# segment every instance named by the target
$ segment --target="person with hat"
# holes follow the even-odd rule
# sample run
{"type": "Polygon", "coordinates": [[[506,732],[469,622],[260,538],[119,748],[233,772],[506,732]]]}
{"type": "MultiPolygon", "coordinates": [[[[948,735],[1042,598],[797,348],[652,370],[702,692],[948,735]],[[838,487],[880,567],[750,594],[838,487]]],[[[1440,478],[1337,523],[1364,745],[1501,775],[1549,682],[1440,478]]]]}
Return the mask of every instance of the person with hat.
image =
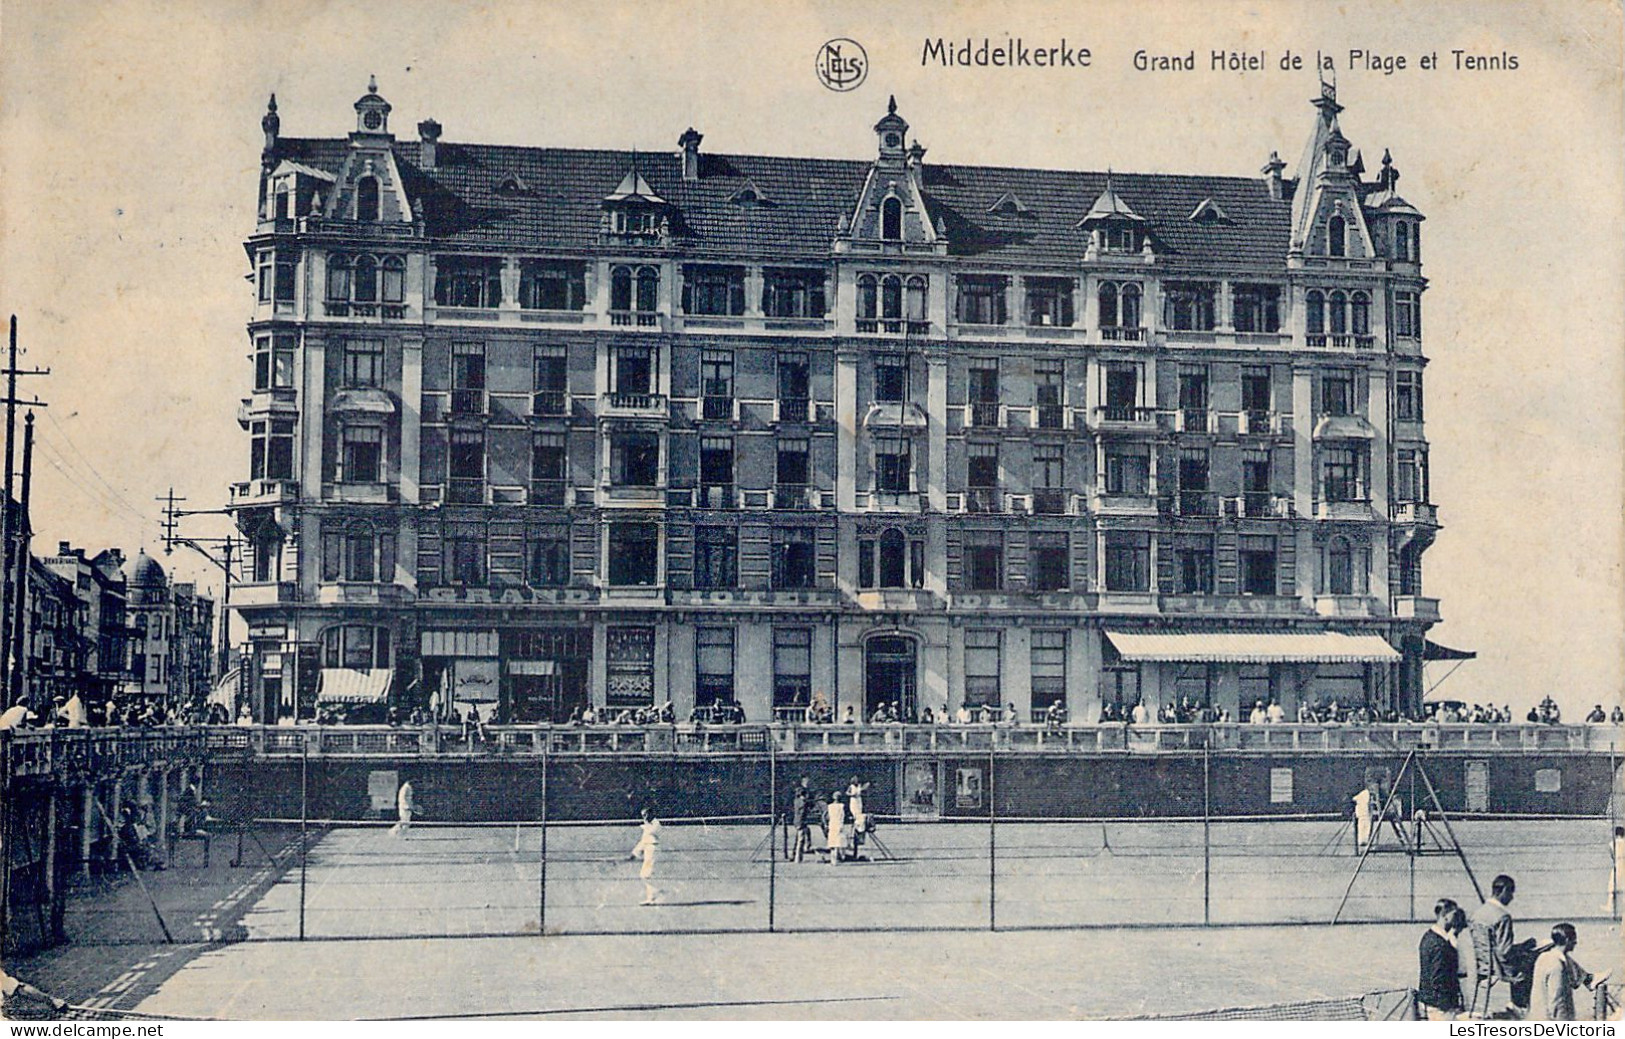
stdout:
{"type": "Polygon", "coordinates": [[[29,709],[24,701],[19,700],[13,706],[0,713],[0,730],[19,729],[26,727],[27,723],[35,717],[34,713],[29,709]]]}
{"type": "Polygon", "coordinates": [[[798,862],[802,861],[805,853],[812,848],[811,829],[816,800],[810,788],[810,778],[802,777],[792,796],[791,820],[794,837],[794,847],[789,857],[798,862]]]}
{"type": "Polygon", "coordinates": [[[829,857],[829,863],[833,866],[839,863],[844,842],[844,835],[847,808],[841,791],[837,790],[831,793],[826,810],[826,841],[829,857]]]}

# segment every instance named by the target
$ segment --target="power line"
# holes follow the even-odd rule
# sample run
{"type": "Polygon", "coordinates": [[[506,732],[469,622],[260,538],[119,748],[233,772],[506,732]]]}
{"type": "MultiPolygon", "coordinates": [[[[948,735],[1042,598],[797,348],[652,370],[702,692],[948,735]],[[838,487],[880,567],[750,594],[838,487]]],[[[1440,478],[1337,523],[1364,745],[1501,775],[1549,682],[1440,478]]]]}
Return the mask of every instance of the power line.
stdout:
{"type": "Polygon", "coordinates": [[[101,474],[78,447],[62,424],[56,420],[54,416],[47,412],[48,419],[67,445],[80,460],[91,475],[105,487],[117,499],[130,509],[140,511],[128,499],[101,474]]]}

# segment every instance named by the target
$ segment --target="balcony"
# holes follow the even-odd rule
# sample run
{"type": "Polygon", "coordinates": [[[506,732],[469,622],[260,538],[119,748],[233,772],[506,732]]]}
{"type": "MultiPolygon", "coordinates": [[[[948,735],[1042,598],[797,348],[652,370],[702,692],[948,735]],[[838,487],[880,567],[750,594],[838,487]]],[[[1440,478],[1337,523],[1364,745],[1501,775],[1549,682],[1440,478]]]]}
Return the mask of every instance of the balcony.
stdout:
{"type": "Polygon", "coordinates": [[[1181,594],[1165,594],[1160,597],[1161,609],[1163,613],[1230,616],[1258,616],[1277,617],[1304,616],[1307,612],[1301,600],[1294,596],[1253,595],[1181,594]]]}
{"type": "Polygon", "coordinates": [[[1316,596],[1314,601],[1316,613],[1324,617],[1351,619],[1369,619],[1382,617],[1383,611],[1377,601],[1366,595],[1323,594],[1316,596]]]}
{"type": "Polygon", "coordinates": [[[924,511],[925,495],[917,491],[901,491],[878,490],[871,492],[855,492],[855,506],[860,511],[895,513],[920,513],[924,511]]]}
{"type": "Polygon", "coordinates": [[[720,510],[731,510],[739,507],[734,485],[730,484],[712,484],[699,486],[696,501],[696,508],[720,510]]]}
{"type": "Polygon", "coordinates": [[[1410,620],[1429,624],[1441,622],[1439,599],[1433,598],[1400,595],[1393,600],[1393,617],[1400,620],[1410,620]]]}
{"type": "Polygon", "coordinates": [[[298,498],[298,481],[283,479],[259,479],[234,483],[231,486],[231,505],[236,506],[259,505],[273,505],[293,502],[298,498]]]}
{"type": "Polygon", "coordinates": [[[1213,434],[1216,430],[1216,414],[1204,408],[1179,408],[1171,414],[1173,431],[1178,433],[1199,434],[1213,434]]]}
{"type": "Polygon", "coordinates": [[[353,302],[338,300],[327,300],[324,304],[325,316],[332,317],[378,318],[388,320],[401,320],[406,318],[406,306],[402,303],[353,302]]]}
{"type": "Polygon", "coordinates": [[[626,311],[610,310],[610,324],[615,327],[660,330],[663,326],[663,318],[659,313],[648,311],[626,311]]]}
{"type": "Polygon", "coordinates": [[[483,504],[485,500],[485,481],[480,478],[462,478],[454,477],[449,479],[445,493],[445,501],[449,504],[483,504]]]}
{"type": "Polygon", "coordinates": [[[1107,589],[1099,592],[1097,603],[1100,612],[1154,614],[1160,613],[1159,596],[1153,591],[1132,591],[1107,589]]]}
{"type": "Polygon", "coordinates": [[[1159,512],[1159,502],[1154,490],[1147,486],[1123,485],[1115,488],[1098,490],[1092,505],[1095,512],[1103,514],[1118,515],[1156,516],[1159,512]]]}
{"type": "Polygon", "coordinates": [[[1363,498],[1345,497],[1340,496],[1334,499],[1323,499],[1316,501],[1314,518],[1320,520],[1349,521],[1366,521],[1375,518],[1369,501],[1363,498]]]}
{"type": "Polygon", "coordinates": [[[773,507],[779,509],[804,510],[818,508],[819,496],[817,488],[804,484],[777,484],[774,490],[773,499],[773,507]]]}
{"type": "Polygon", "coordinates": [[[1219,513],[1219,497],[1217,492],[1206,490],[1182,490],[1170,496],[1167,503],[1171,515],[1183,517],[1217,517],[1219,513]]]}
{"type": "Polygon", "coordinates": [[[1341,350],[1372,350],[1375,345],[1375,337],[1368,334],[1331,334],[1311,333],[1306,335],[1306,345],[1312,348],[1323,348],[1341,350]]]}
{"type": "Polygon", "coordinates": [[[1281,496],[1262,491],[1248,491],[1240,496],[1227,499],[1227,513],[1237,518],[1259,519],[1264,518],[1276,519],[1293,517],[1294,511],[1293,500],[1289,497],[1281,496]]]}
{"type": "Polygon", "coordinates": [[[567,505],[568,489],[566,480],[533,480],[530,485],[529,496],[529,503],[536,506],[563,507],[567,505]]]}
{"type": "Polygon", "coordinates": [[[1041,403],[1035,406],[1035,426],[1039,429],[1061,430],[1066,428],[1066,410],[1064,406],[1058,403],[1041,403]]]}
{"type": "Polygon", "coordinates": [[[1238,418],[1238,434],[1246,436],[1280,436],[1290,432],[1290,415],[1266,410],[1254,410],[1240,411],[1238,418]]]}
{"type": "Polygon", "coordinates": [[[392,583],[370,582],[324,582],[317,587],[316,602],[326,605],[392,605],[410,601],[412,596],[411,590],[392,583]]]}
{"type": "Polygon", "coordinates": [[[561,391],[537,391],[532,396],[532,417],[562,417],[568,415],[568,395],[561,391]]]}
{"type": "Polygon", "coordinates": [[[1068,505],[1069,491],[1059,488],[1035,488],[1032,493],[1033,513],[1039,515],[1068,515],[1068,505]]]}
{"type": "Polygon", "coordinates": [[[1129,430],[1147,432],[1154,432],[1156,428],[1157,413],[1155,408],[1135,406],[1113,405],[1102,405],[1094,408],[1092,427],[1098,430],[1129,430]]]}
{"type": "Polygon", "coordinates": [[[967,426],[979,428],[998,428],[1004,425],[1003,407],[997,402],[981,401],[974,401],[966,405],[965,420],[967,426]]]}
{"type": "Polygon", "coordinates": [[[966,512],[974,514],[997,514],[1003,512],[1003,496],[997,488],[985,487],[974,487],[967,490],[964,501],[966,512]]]}
{"type": "Polygon", "coordinates": [[[858,334],[923,336],[930,335],[930,322],[923,320],[909,320],[894,318],[860,318],[855,321],[855,329],[858,334]]]}
{"type": "Polygon", "coordinates": [[[644,392],[627,392],[613,391],[603,397],[603,413],[608,416],[667,417],[667,398],[663,395],[644,392]]]}
{"type": "Polygon", "coordinates": [[[701,402],[701,419],[708,421],[737,421],[736,402],[734,398],[725,396],[704,396],[701,402]]]}
{"type": "Polygon", "coordinates": [[[1142,327],[1110,326],[1104,326],[1099,329],[1100,340],[1104,342],[1144,342],[1146,337],[1146,330],[1142,327]]]}
{"type": "Polygon", "coordinates": [[[454,416],[484,416],[487,412],[487,401],[485,389],[454,388],[450,392],[449,413],[454,416]]]}
{"type": "Polygon", "coordinates": [[[1419,502],[1400,502],[1394,506],[1394,522],[1400,524],[1410,524],[1421,526],[1439,527],[1439,523],[1436,505],[1419,502]]]}
{"type": "Polygon", "coordinates": [[[859,609],[869,611],[892,612],[911,612],[936,609],[943,605],[937,594],[919,589],[869,589],[856,592],[852,599],[859,609]]]}
{"type": "Polygon", "coordinates": [[[815,414],[812,408],[812,402],[806,398],[782,398],[776,402],[775,422],[780,423],[803,423],[815,420],[815,414]]]}

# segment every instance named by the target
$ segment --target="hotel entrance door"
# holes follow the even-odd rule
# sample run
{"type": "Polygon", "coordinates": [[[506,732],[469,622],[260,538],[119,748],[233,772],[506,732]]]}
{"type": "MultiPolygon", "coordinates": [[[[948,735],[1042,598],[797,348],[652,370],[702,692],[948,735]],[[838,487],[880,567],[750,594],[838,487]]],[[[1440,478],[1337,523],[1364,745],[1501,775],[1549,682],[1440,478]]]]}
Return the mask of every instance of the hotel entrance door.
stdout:
{"type": "Polygon", "coordinates": [[[872,716],[882,703],[898,705],[904,718],[914,716],[916,708],[917,661],[915,640],[902,636],[887,636],[870,639],[865,647],[865,717],[872,716]]]}

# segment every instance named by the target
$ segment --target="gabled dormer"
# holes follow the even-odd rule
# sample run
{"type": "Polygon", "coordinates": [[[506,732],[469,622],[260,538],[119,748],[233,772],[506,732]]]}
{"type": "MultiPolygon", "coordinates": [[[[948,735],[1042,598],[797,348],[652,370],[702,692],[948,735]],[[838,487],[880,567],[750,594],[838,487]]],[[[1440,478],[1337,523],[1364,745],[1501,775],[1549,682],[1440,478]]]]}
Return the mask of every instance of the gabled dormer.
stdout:
{"type": "Polygon", "coordinates": [[[773,199],[752,180],[747,178],[744,184],[738,188],[728,196],[728,202],[741,206],[770,206],[774,204],[773,199]]]}
{"type": "Polygon", "coordinates": [[[1419,229],[1424,216],[1396,192],[1400,175],[1389,152],[1385,149],[1375,191],[1368,195],[1365,200],[1366,216],[1373,240],[1380,254],[1390,260],[1402,263],[1420,263],[1419,229]]]}
{"type": "Polygon", "coordinates": [[[1190,222],[1198,224],[1226,224],[1231,223],[1230,218],[1223,208],[1210,197],[1205,199],[1197,205],[1188,218],[1190,222]]]}
{"type": "Polygon", "coordinates": [[[854,207],[838,228],[836,244],[837,251],[903,253],[946,252],[946,242],[940,222],[933,220],[923,190],[923,160],[926,150],[916,142],[910,147],[906,140],[908,124],[897,112],[895,97],[889,99],[887,113],[875,124],[878,152],[854,207]]]}
{"type": "Polygon", "coordinates": [[[1103,189],[1086,214],[1075,226],[1088,235],[1084,258],[1093,260],[1112,255],[1132,256],[1149,260],[1155,256],[1148,223],[1133,208],[1114,186],[1112,172],[1108,171],[1103,189]]]}
{"type": "Polygon", "coordinates": [[[369,78],[367,93],[354,103],[358,128],[349,136],[349,148],[321,210],[326,218],[372,225],[411,225],[413,214],[393,152],[394,136],[387,130],[391,106],[378,92],[376,78],[369,78]]]}
{"type": "Polygon", "coordinates": [[[1034,215],[1030,207],[1015,193],[1007,191],[996,200],[987,210],[989,214],[1010,218],[1026,218],[1034,215]]]}
{"type": "Polygon", "coordinates": [[[1319,97],[1312,102],[1318,113],[1298,169],[1298,182],[1294,197],[1290,254],[1295,258],[1371,258],[1375,253],[1361,210],[1358,156],[1340,130],[1337,117],[1343,108],[1336,101],[1335,85],[1322,83],[1319,97]]]}
{"type": "Polygon", "coordinates": [[[325,212],[325,201],[332,192],[337,177],[332,173],[289,160],[283,160],[270,171],[267,180],[267,204],[262,219],[281,221],[325,212]]]}
{"type": "Polygon", "coordinates": [[[640,173],[634,161],[615,188],[601,202],[600,234],[605,241],[626,244],[661,244],[670,240],[674,233],[678,214],[676,208],[659,196],[640,173]]]}

